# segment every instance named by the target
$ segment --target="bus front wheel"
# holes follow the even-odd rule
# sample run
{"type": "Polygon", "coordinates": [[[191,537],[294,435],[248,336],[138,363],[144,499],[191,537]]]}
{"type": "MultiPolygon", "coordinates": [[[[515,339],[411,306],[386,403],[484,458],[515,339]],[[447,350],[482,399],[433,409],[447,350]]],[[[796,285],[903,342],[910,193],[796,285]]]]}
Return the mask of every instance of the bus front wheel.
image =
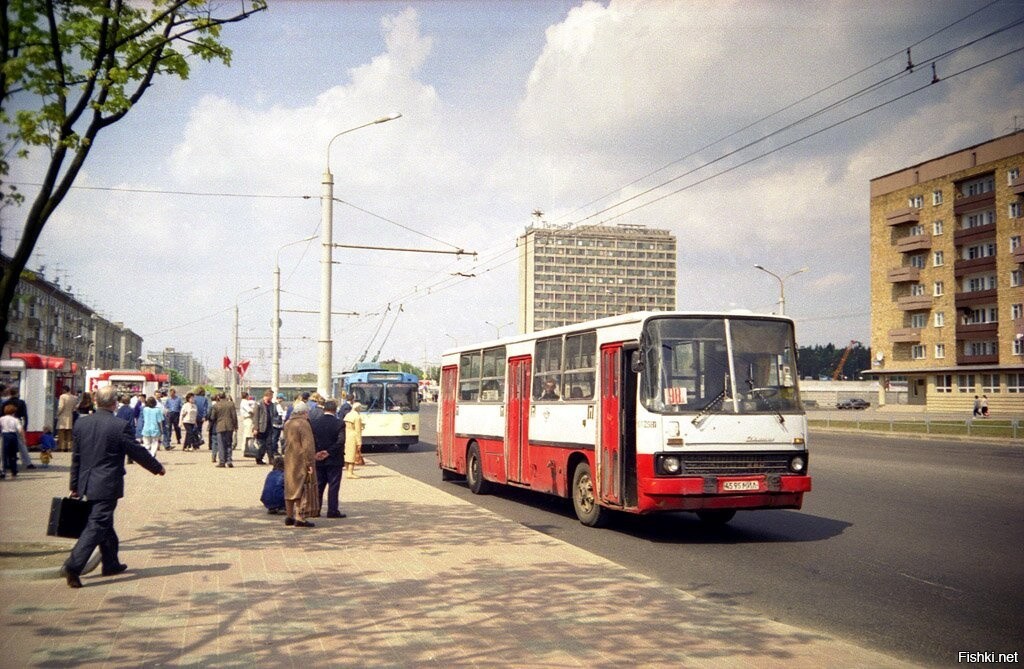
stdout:
{"type": "Polygon", "coordinates": [[[487,494],[490,490],[490,483],[484,479],[482,468],[482,461],[478,444],[474,443],[470,447],[467,456],[467,471],[466,478],[469,489],[475,494],[487,494]]]}
{"type": "Polygon", "coordinates": [[[595,497],[593,480],[589,463],[579,463],[574,472],[572,486],[572,496],[575,512],[580,522],[588,527],[601,527],[606,524],[609,516],[609,511],[600,505],[595,497]]]}

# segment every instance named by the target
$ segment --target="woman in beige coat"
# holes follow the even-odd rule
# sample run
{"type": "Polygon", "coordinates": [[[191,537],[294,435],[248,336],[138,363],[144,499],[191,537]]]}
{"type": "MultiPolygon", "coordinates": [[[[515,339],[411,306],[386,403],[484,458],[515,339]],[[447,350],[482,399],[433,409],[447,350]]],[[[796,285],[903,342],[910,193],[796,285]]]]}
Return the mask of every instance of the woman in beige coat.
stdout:
{"type": "Polygon", "coordinates": [[[344,459],[349,478],[359,478],[355,473],[355,467],[361,456],[363,421],[361,417],[362,404],[353,401],[351,410],[346,414],[344,420],[346,433],[345,438],[345,447],[344,459]]]}
{"type": "Polygon", "coordinates": [[[305,518],[318,515],[318,508],[312,508],[315,501],[308,498],[310,488],[314,493],[317,489],[315,469],[315,443],[313,434],[308,418],[308,407],[300,402],[293,407],[292,414],[284,426],[284,436],[287,447],[284,457],[285,463],[285,501],[286,515],[285,524],[300,527],[315,527],[305,518]]]}

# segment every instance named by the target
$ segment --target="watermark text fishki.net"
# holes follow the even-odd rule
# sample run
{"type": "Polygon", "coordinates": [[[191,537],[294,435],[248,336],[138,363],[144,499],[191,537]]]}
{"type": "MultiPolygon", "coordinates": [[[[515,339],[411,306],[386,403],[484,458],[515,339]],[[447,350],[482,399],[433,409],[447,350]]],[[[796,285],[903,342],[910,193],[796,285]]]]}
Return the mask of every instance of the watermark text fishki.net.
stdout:
{"type": "Polygon", "coordinates": [[[983,652],[974,652],[962,651],[958,653],[958,662],[963,664],[998,663],[1010,663],[1014,664],[1019,663],[1019,651],[1011,653],[983,652]]]}

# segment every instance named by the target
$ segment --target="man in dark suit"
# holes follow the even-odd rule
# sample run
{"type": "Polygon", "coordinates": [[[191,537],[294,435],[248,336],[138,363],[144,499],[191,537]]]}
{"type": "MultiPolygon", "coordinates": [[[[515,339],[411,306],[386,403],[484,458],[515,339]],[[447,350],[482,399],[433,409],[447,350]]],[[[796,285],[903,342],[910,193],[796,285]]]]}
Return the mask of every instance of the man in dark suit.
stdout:
{"type": "Polygon", "coordinates": [[[316,452],[316,470],[321,505],[325,486],[327,490],[327,518],[343,518],[347,515],[339,511],[340,486],[344,464],[343,459],[345,439],[345,430],[343,422],[336,417],[337,403],[333,400],[327,400],[323,407],[323,415],[310,421],[314,437],[316,452]]]}
{"type": "Polygon", "coordinates": [[[69,586],[75,588],[82,587],[80,576],[92,552],[98,545],[102,558],[102,574],[107,577],[127,571],[127,565],[120,563],[118,555],[119,541],[114,528],[114,513],[119,499],[124,496],[125,456],[156,475],[165,475],[165,469],[147,449],[136,442],[134,433],[126,422],[113,415],[118,401],[115,389],[108,386],[96,391],[97,412],[83,416],[74,424],[70,489],[72,497],[83,497],[92,504],[86,526],[61,571],[69,586]]]}

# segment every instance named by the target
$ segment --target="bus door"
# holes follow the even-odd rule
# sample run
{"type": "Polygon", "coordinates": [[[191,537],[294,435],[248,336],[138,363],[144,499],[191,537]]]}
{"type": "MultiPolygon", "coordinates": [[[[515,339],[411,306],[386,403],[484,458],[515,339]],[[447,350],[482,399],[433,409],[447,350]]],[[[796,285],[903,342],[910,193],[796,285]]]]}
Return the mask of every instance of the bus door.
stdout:
{"type": "Polygon", "coordinates": [[[529,485],[529,409],[531,389],[531,357],[520,357],[508,360],[508,390],[506,422],[506,432],[508,480],[529,485]]]}
{"type": "Polygon", "coordinates": [[[450,468],[455,468],[455,415],[457,394],[458,390],[457,385],[458,367],[453,365],[442,369],[441,385],[440,432],[437,436],[441,465],[450,468]]]}
{"type": "Polygon", "coordinates": [[[600,499],[608,504],[622,505],[622,462],[620,413],[622,405],[622,368],[623,358],[622,343],[601,346],[601,401],[600,408],[601,416],[600,447],[596,461],[597,469],[596,477],[600,484],[600,499]]]}

